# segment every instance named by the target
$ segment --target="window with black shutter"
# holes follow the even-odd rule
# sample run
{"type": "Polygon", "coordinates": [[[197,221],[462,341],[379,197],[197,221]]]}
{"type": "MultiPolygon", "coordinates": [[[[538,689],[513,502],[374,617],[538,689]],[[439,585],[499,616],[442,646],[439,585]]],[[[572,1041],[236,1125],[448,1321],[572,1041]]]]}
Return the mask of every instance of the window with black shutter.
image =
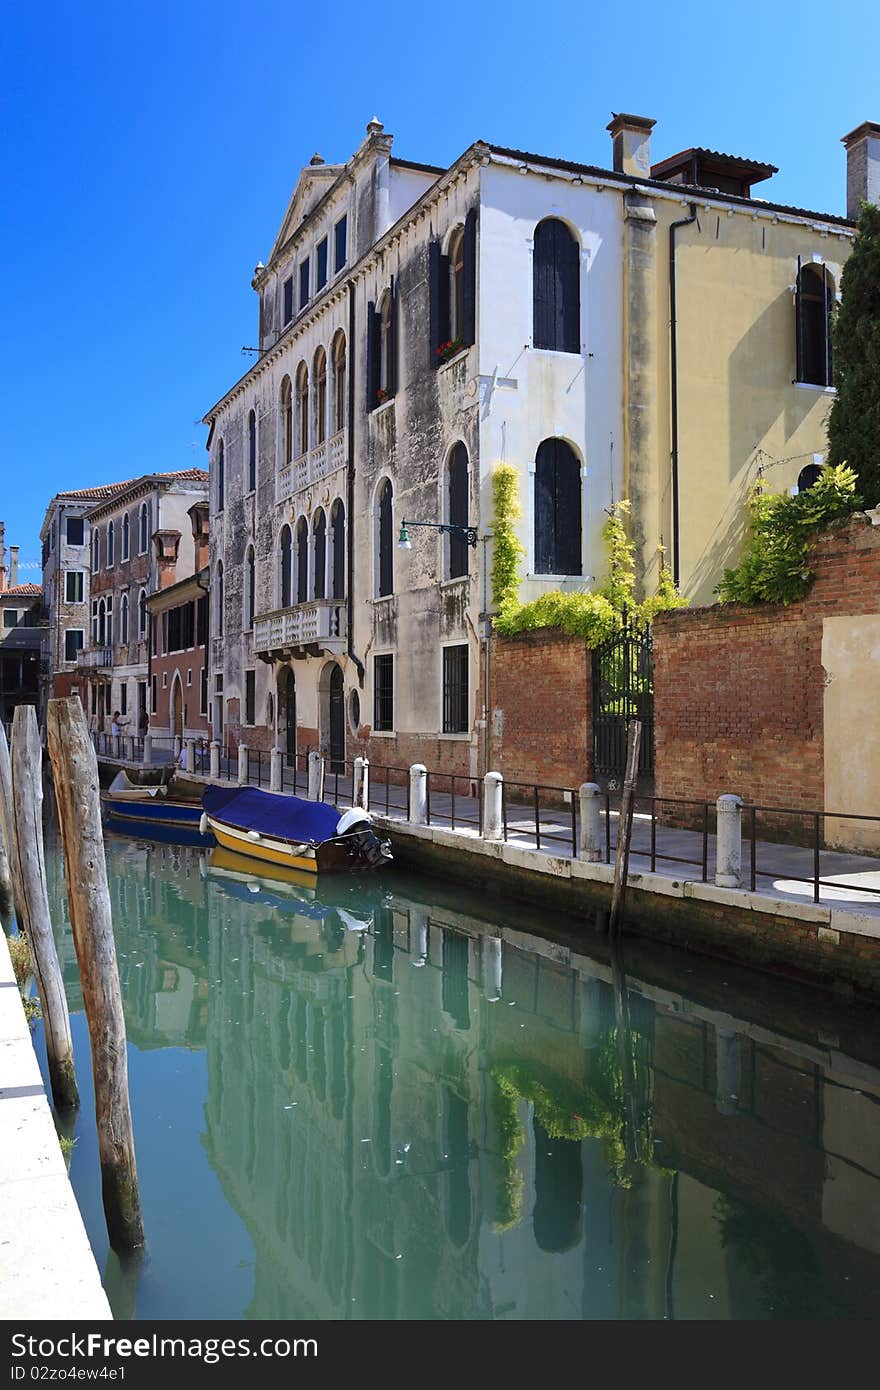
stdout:
{"type": "Polygon", "coordinates": [[[197,600],[196,633],[196,646],[203,647],[207,644],[208,626],[208,601],[206,596],[197,600]]]}
{"type": "Polygon", "coordinates": [[[535,574],[578,575],[582,574],[581,482],[579,461],[565,440],[549,439],[542,442],[536,455],[534,502],[534,526],[535,574]]]}
{"type": "Polygon", "coordinates": [[[314,548],[314,599],[324,599],[326,595],[326,516],[323,509],[318,509],[313,522],[314,548]]]}
{"type": "MultiPolygon", "coordinates": [[[[448,522],[453,525],[468,526],[468,457],[465,445],[459,442],[452,451],[448,467],[448,522]]],[[[448,578],[467,576],[469,567],[469,547],[465,537],[453,533],[448,536],[448,578]]]]}
{"type": "Polygon", "coordinates": [[[65,575],[65,601],[69,603],[78,603],[83,602],[84,592],[84,574],[80,571],[67,571],[65,575]]]}
{"type": "Polygon", "coordinates": [[[84,631],[80,629],[69,629],[65,631],[65,661],[70,662],[75,661],[78,653],[84,647],[84,631]]]}
{"type": "Polygon", "coordinates": [[[255,696],[255,670],[245,670],[245,724],[251,726],[255,724],[256,701],[255,696]]]}
{"type": "Polygon", "coordinates": [[[218,561],[216,575],[216,636],[222,636],[224,631],[224,574],[222,562],[218,561]]]}
{"type": "Polygon", "coordinates": [[[468,731],[468,708],[469,700],[468,677],[468,648],[467,644],[443,648],[443,733],[461,733],[468,731]]]}
{"type": "Polygon", "coordinates": [[[84,543],[84,522],[82,517],[68,517],[66,521],[66,536],[67,544],[79,546],[84,543]]]}
{"type": "Polygon", "coordinates": [[[310,296],[309,292],[310,288],[310,261],[308,257],[300,263],[299,272],[299,309],[301,310],[307,305],[310,296]]]}
{"type": "Polygon", "coordinates": [[[533,258],[533,346],[537,348],[576,353],[580,351],[580,250],[577,242],[565,224],[551,217],[540,223],[535,230],[533,258]]]}
{"type": "Polygon", "coordinates": [[[296,601],[298,604],[306,602],[308,598],[308,528],[305,518],[301,516],[296,529],[297,563],[297,597],[296,601]]]}
{"type": "Polygon", "coordinates": [[[386,479],[381,486],[379,496],[378,519],[378,554],[377,559],[378,597],[393,594],[393,489],[390,480],[386,479]]]}
{"type": "Polygon", "coordinates": [[[252,409],[248,416],[248,491],[254,491],[256,487],[257,461],[257,435],[256,412],[252,409]]]}
{"type": "Polygon", "coordinates": [[[318,244],[316,251],[316,290],[320,291],[327,282],[328,274],[328,243],[326,237],[318,244]]]}
{"type": "Polygon", "coordinates": [[[797,382],[828,387],[833,385],[831,335],[831,315],[835,299],[833,283],[825,265],[808,264],[800,267],[798,273],[796,303],[797,327],[797,382]]]}
{"type": "Polygon", "coordinates": [[[292,570],[292,540],[290,527],[286,524],[282,529],[280,541],[280,566],[281,572],[280,595],[280,607],[285,608],[291,606],[292,570]]]}
{"type": "Polygon", "coordinates": [[[431,366],[437,367],[442,362],[441,351],[450,336],[449,297],[448,291],[449,277],[449,258],[442,254],[440,243],[435,241],[429,244],[429,350],[431,366]]]}
{"type": "Polygon", "coordinates": [[[383,732],[392,731],[394,726],[393,693],[393,656],[389,654],[374,656],[374,717],[373,726],[375,731],[383,732]]]}
{"type": "Polygon", "coordinates": [[[335,224],[334,235],[335,246],[334,265],[335,271],[339,271],[346,263],[347,255],[347,216],[343,215],[335,224]]]}
{"type": "Polygon", "coordinates": [[[217,511],[223,511],[225,503],[225,469],[224,446],[222,438],[218,443],[217,458],[217,511]]]}
{"type": "Polygon", "coordinates": [[[332,595],[333,599],[343,599],[345,590],[345,512],[342,502],[337,500],[334,505],[331,516],[333,555],[332,595]]]}
{"type": "Polygon", "coordinates": [[[248,547],[245,563],[245,630],[253,629],[255,606],[255,557],[253,547],[248,547]]]}
{"type": "Polygon", "coordinates": [[[182,609],[182,646],[186,651],[195,647],[195,602],[187,602],[182,609]]]}
{"type": "Polygon", "coordinates": [[[294,311],[293,294],[293,277],[289,277],[284,281],[283,288],[283,322],[286,326],[292,320],[294,311]]]}
{"type": "Polygon", "coordinates": [[[182,646],[181,637],[181,611],[180,606],[169,610],[167,615],[163,615],[163,629],[165,629],[165,651],[170,653],[180,651],[182,646]],[[165,620],[167,616],[167,630],[165,620]]]}

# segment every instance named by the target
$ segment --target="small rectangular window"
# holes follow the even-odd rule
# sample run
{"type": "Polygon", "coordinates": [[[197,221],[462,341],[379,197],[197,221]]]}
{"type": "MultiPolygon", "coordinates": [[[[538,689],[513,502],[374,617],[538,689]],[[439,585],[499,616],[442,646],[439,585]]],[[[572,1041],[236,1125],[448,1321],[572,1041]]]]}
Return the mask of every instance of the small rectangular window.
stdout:
{"type": "Polygon", "coordinates": [[[320,291],[327,282],[328,274],[328,244],[326,236],[317,246],[316,255],[316,290],[320,291]]]}
{"type": "Polygon", "coordinates": [[[255,709],[256,705],[255,688],[255,670],[247,670],[245,673],[245,724],[251,726],[255,725],[255,709]]]}
{"type": "Polygon", "coordinates": [[[76,660],[78,652],[84,647],[84,630],[76,629],[70,629],[65,631],[65,662],[72,662],[76,660]]]}
{"type": "Polygon", "coordinates": [[[158,702],[158,685],[157,678],[154,674],[151,678],[151,711],[153,714],[157,714],[158,702]]]}
{"type": "Polygon", "coordinates": [[[192,669],[188,667],[187,672],[187,678],[186,682],[188,688],[192,686],[192,669]]]}
{"type": "Polygon", "coordinates": [[[123,682],[120,686],[119,697],[119,712],[123,715],[127,715],[127,684],[123,682]]]}
{"type": "Polygon", "coordinates": [[[310,264],[308,256],[304,261],[300,263],[299,272],[299,309],[301,310],[305,307],[309,300],[310,264]]]}
{"type": "Polygon", "coordinates": [[[283,288],[283,321],[286,326],[292,319],[294,310],[293,305],[293,278],[289,277],[284,281],[283,288]]]}
{"type": "Polygon", "coordinates": [[[347,258],[347,215],[343,215],[335,225],[335,251],[334,268],[337,272],[345,265],[347,258]]]}
{"type": "Polygon", "coordinates": [[[84,577],[82,572],[78,571],[67,571],[65,577],[65,601],[69,603],[79,603],[83,601],[84,595],[84,577]]]}
{"type": "Polygon", "coordinates": [[[468,645],[465,644],[443,648],[443,733],[458,733],[467,732],[469,695],[468,684],[468,645]]]}
{"type": "Polygon", "coordinates": [[[3,611],[3,625],[4,629],[11,629],[16,627],[18,623],[18,611],[15,609],[5,608],[3,611]]]}
{"type": "Polygon", "coordinates": [[[66,536],[67,544],[79,546],[84,544],[84,521],[82,517],[68,517],[66,521],[66,536]]]}
{"type": "Polygon", "coordinates": [[[374,731],[392,731],[394,726],[393,695],[393,655],[387,654],[374,657],[374,731]]]}
{"type": "Polygon", "coordinates": [[[167,688],[168,678],[167,672],[162,672],[162,688],[163,690],[167,688]]]}

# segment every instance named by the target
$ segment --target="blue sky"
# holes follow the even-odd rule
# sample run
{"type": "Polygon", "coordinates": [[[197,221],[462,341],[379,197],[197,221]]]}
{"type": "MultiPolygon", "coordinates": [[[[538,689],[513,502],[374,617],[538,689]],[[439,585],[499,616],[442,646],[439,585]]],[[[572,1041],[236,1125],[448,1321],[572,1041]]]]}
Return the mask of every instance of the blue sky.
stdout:
{"type": "Polygon", "coordinates": [[[760,190],[775,200],[839,214],[845,211],[845,156],[839,137],[866,118],[880,120],[877,60],[880,9],[873,0],[853,0],[838,12],[815,0],[714,3],[574,3],[445,5],[260,3],[115,3],[59,0],[45,5],[4,5],[0,79],[4,165],[0,249],[3,253],[2,374],[5,402],[0,418],[0,516],[25,560],[39,557],[38,533],[47,501],[57,490],[205,463],[203,413],[246,368],[240,347],[256,340],[256,297],[249,286],[253,267],[269,250],[300,169],[317,149],[329,162],[348,158],[374,113],[385,123],[400,157],[446,165],[476,138],[587,162],[608,164],[611,144],[605,128],[613,109],[653,116],[655,160],[695,143],[776,163],[781,172],[760,190]]]}

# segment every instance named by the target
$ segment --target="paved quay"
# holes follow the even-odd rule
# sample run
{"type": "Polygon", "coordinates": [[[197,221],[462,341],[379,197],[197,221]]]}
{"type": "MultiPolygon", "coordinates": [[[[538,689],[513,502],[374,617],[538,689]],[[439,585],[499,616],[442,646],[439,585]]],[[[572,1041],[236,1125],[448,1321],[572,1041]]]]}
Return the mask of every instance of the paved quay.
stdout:
{"type": "Polygon", "coordinates": [[[107,1320],[113,1316],[70,1182],[13,971],[5,934],[0,930],[0,1171],[0,1318],[7,1321],[52,1320],[107,1320]]]}

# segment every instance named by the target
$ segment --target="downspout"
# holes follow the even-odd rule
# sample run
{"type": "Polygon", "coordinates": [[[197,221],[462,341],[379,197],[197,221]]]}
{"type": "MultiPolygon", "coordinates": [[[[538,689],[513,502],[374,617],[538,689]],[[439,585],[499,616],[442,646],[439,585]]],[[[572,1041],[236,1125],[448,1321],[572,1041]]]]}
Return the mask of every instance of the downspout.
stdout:
{"type": "Polygon", "coordinates": [[[672,223],[669,228],[670,369],[671,411],[671,466],[673,577],[674,584],[678,588],[680,577],[679,533],[678,412],[676,287],[675,234],[677,229],[695,223],[697,216],[697,205],[691,202],[689,215],[672,223]]]}
{"type": "Polygon", "coordinates": [[[365,665],[355,654],[353,646],[354,582],[354,484],[355,464],[354,441],[355,409],[355,358],[354,345],[355,323],[355,297],[354,284],[349,282],[348,367],[348,430],[347,453],[347,528],[346,532],[348,581],[346,601],[347,607],[347,653],[357,669],[360,689],[364,688],[365,665]]]}

